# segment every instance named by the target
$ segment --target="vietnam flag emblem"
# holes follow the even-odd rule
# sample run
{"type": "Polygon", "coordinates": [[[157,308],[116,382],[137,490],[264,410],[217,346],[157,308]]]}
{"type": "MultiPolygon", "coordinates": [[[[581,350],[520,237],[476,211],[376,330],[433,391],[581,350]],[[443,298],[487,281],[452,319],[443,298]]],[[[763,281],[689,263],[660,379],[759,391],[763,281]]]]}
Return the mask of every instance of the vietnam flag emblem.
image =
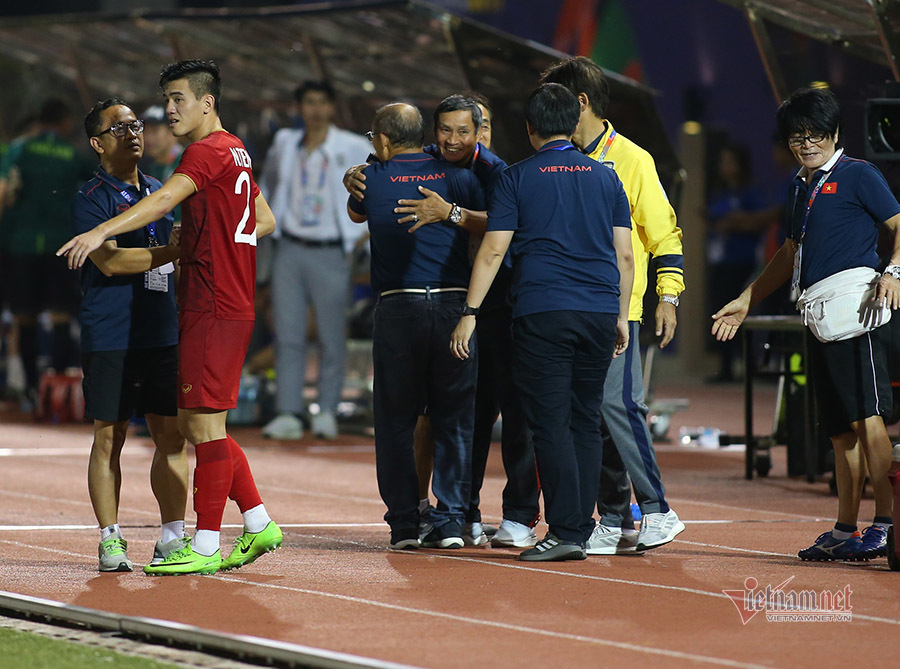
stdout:
{"type": "Polygon", "coordinates": [[[825,183],[822,188],[822,194],[833,194],[837,192],[838,182],[831,182],[829,183],[825,183]]]}

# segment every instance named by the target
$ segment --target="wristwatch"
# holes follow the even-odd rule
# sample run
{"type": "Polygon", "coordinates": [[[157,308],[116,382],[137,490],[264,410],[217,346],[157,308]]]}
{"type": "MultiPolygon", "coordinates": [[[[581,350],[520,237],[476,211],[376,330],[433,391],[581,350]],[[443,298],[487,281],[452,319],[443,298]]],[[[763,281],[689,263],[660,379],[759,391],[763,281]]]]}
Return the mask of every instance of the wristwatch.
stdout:
{"type": "Polygon", "coordinates": [[[887,275],[899,280],[900,280],[900,265],[891,264],[886,267],[883,272],[883,275],[887,275]]]}
{"type": "Polygon", "coordinates": [[[480,311],[480,308],[473,307],[467,304],[466,304],[462,311],[462,316],[477,316],[480,311]]]}
{"type": "Polygon", "coordinates": [[[461,221],[462,217],[462,211],[459,205],[452,203],[451,210],[448,219],[449,222],[454,225],[458,225],[461,221]]]}
{"type": "MultiPolygon", "coordinates": [[[[667,294],[664,294],[659,297],[660,302],[664,302],[669,303],[676,307],[678,307],[680,303],[680,299],[676,296],[667,294]]],[[[900,270],[900,267],[897,268],[900,270]]]]}

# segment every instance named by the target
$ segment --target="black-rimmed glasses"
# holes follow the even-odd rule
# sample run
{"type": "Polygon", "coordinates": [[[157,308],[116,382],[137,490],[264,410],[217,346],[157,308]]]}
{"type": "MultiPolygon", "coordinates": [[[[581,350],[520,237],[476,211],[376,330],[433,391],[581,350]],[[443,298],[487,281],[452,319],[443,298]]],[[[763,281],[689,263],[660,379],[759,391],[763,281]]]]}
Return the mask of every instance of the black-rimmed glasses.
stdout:
{"type": "Polygon", "coordinates": [[[98,138],[101,135],[108,133],[112,134],[114,137],[119,138],[125,137],[129,130],[135,135],[139,135],[143,133],[144,129],[144,120],[136,120],[128,123],[120,122],[115,124],[97,134],[98,138]]]}
{"type": "Polygon", "coordinates": [[[822,142],[826,138],[826,134],[811,134],[804,136],[793,136],[788,139],[789,146],[794,147],[800,147],[807,141],[814,145],[822,142]]]}

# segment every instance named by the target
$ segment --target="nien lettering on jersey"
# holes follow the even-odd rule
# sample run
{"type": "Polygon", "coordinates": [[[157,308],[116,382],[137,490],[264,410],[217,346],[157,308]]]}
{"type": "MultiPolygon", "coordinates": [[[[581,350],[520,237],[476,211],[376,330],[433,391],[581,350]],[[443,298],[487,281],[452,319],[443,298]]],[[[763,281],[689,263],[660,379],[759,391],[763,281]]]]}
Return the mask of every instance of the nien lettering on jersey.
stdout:
{"type": "Polygon", "coordinates": [[[248,153],[244,148],[234,147],[229,147],[235,163],[235,165],[239,167],[252,168],[252,162],[248,153]]]}
{"type": "Polygon", "coordinates": [[[428,181],[444,179],[446,173],[438,173],[440,174],[418,175],[391,176],[390,178],[392,182],[398,182],[403,183],[421,181],[428,181]]]}
{"type": "Polygon", "coordinates": [[[571,166],[565,165],[554,165],[550,166],[539,167],[540,172],[544,173],[553,172],[553,173],[560,172],[569,172],[592,171],[592,167],[584,165],[575,165],[571,166]]]}

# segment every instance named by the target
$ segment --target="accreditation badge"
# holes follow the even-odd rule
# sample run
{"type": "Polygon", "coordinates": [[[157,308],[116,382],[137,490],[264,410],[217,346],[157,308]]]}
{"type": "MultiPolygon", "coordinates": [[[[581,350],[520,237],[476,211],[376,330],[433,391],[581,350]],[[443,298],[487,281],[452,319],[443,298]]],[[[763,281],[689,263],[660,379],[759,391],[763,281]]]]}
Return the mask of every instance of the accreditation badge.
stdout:
{"type": "Polygon", "coordinates": [[[795,302],[799,299],[800,293],[800,289],[799,285],[800,281],[800,271],[802,259],[802,243],[799,243],[795,251],[794,256],[793,268],[790,292],[790,299],[795,302]]]}

